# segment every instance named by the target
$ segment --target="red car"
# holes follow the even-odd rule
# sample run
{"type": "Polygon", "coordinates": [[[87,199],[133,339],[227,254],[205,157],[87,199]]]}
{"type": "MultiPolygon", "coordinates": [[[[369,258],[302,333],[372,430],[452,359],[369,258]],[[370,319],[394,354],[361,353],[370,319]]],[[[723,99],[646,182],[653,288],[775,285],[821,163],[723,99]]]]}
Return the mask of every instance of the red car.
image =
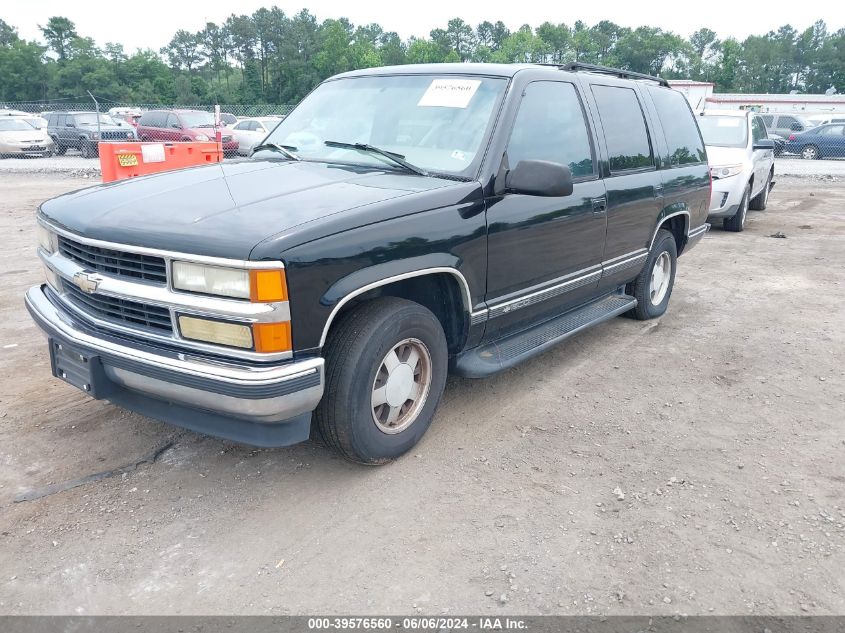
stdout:
{"type": "MultiPolygon", "coordinates": [[[[186,141],[215,141],[217,132],[214,121],[214,115],[210,112],[198,110],[153,110],[144,113],[138,121],[137,130],[138,137],[142,141],[182,142],[186,141]]],[[[234,138],[229,130],[221,127],[223,151],[227,155],[235,155],[238,149],[238,142],[234,138]]]]}

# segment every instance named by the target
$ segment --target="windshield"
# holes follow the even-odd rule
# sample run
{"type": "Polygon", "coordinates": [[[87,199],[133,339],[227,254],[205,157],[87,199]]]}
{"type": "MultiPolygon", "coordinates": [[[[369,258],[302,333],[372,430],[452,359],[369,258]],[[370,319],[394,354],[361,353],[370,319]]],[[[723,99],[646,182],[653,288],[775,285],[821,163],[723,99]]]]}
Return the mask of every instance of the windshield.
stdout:
{"type": "MultiPolygon", "coordinates": [[[[97,117],[96,113],[83,113],[74,115],[75,121],[77,125],[92,126],[97,126],[97,117]]],[[[100,125],[107,125],[114,126],[115,122],[108,115],[100,115],[100,125]]]]}
{"type": "Polygon", "coordinates": [[[711,115],[697,117],[705,145],[725,147],[745,147],[747,143],[747,121],[746,117],[711,115]]]}
{"type": "Polygon", "coordinates": [[[325,146],[326,141],[368,144],[399,155],[413,165],[429,171],[467,175],[483,151],[488,130],[507,83],[505,79],[481,77],[410,75],[351,78],[331,81],[321,85],[275,128],[265,141],[289,147],[303,160],[350,163],[397,168],[389,158],[353,149],[325,146]]]}
{"type": "Polygon", "coordinates": [[[187,128],[214,127],[214,116],[209,112],[195,111],[197,112],[182,112],[178,114],[184,127],[187,128]]]}
{"type": "Polygon", "coordinates": [[[0,119],[0,131],[34,131],[34,127],[24,120],[18,119],[0,119]]]}
{"type": "Polygon", "coordinates": [[[38,129],[45,128],[48,124],[45,118],[38,117],[33,118],[29,118],[23,119],[28,123],[34,127],[38,129]]]}

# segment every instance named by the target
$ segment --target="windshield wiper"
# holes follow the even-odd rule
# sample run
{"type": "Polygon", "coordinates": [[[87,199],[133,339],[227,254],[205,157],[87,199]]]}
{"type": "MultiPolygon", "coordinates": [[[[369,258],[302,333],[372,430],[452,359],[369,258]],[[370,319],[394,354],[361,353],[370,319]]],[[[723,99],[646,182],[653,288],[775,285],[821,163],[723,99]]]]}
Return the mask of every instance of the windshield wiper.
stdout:
{"type": "Polygon", "coordinates": [[[266,142],[255,146],[253,149],[253,153],[257,151],[268,149],[277,151],[281,153],[291,160],[300,161],[300,157],[293,153],[298,148],[288,145],[283,145],[271,142],[266,142]]]}
{"type": "Polygon", "coordinates": [[[429,175],[426,171],[404,160],[404,156],[396,153],[381,149],[372,145],[361,143],[350,143],[334,141],[325,141],[324,144],[329,147],[341,148],[364,151],[385,157],[409,171],[418,175],[425,176],[429,175]]]}

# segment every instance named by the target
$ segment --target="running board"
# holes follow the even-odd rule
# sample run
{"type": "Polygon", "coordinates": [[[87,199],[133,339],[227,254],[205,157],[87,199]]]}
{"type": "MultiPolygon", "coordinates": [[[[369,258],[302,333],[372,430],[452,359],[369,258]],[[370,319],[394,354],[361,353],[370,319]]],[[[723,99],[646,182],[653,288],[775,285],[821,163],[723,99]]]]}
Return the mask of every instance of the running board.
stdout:
{"type": "Polygon", "coordinates": [[[521,332],[493,342],[468,350],[458,355],[454,360],[453,373],[468,378],[482,378],[512,367],[523,361],[539,354],[554,345],[580,331],[615,317],[636,307],[638,301],[629,295],[612,294],[521,332]]]}

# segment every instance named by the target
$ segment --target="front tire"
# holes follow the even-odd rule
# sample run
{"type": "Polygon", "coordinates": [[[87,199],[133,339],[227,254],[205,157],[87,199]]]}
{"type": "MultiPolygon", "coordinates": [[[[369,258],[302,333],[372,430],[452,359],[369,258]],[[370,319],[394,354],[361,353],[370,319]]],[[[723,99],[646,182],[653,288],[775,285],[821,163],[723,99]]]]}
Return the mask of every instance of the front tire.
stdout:
{"type": "Polygon", "coordinates": [[[80,146],[82,157],[87,159],[96,157],[98,152],[95,144],[88,140],[83,139],[80,146]]]}
{"type": "Polygon", "coordinates": [[[749,205],[749,199],[751,190],[750,185],[747,185],[744,192],[737,212],[730,218],[726,218],[723,223],[723,226],[726,231],[737,232],[743,232],[749,205]]]}
{"type": "Polygon", "coordinates": [[[637,299],[637,306],[627,314],[639,320],[646,320],[658,317],[665,313],[672,293],[677,264],[677,248],[673,234],[667,230],[661,228],[658,232],[648,258],[636,280],[629,285],[628,292],[637,299]]]}
{"type": "Polygon", "coordinates": [[[56,142],[55,145],[55,154],[59,156],[65,155],[67,150],[67,147],[56,142]]]}
{"type": "Polygon", "coordinates": [[[364,464],[383,464],[402,455],[416,445],[431,423],[445,387],[448,361],[447,342],[440,322],[426,307],[404,299],[385,297],[366,302],[350,311],[332,331],[325,349],[326,373],[324,395],[315,412],[313,430],[316,438],[349,460],[364,464]]]}
{"type": "Polygon", "coordinates": [[[750,209],[758,211],[762,211],[766,209],[769,194],[771,187],[773,172],[770,171],[763,189],[750,201],[749,206],[750,209]]]}

